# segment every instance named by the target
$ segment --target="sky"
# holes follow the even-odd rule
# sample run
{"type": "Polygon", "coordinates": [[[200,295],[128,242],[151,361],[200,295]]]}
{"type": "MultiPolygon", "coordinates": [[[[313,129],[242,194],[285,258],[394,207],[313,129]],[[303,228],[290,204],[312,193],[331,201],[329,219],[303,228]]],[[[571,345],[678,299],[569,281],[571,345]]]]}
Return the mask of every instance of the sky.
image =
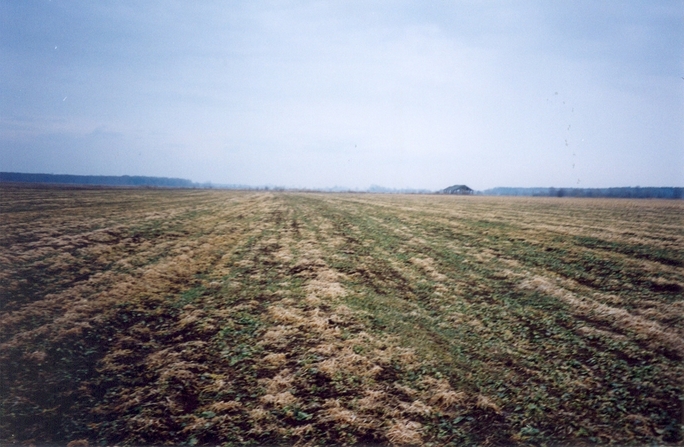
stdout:
{"type": "Polygon", "coordinates": [[[138,175],[186,178],[198,182],[307,188],[380,186],[437,190],[458,183],[479,190],[500,186],[536,187],[684,186],[684,1],[398,1],[120,1],[4,0],[0,2],[0,171],[88,175],[138,175]]]}

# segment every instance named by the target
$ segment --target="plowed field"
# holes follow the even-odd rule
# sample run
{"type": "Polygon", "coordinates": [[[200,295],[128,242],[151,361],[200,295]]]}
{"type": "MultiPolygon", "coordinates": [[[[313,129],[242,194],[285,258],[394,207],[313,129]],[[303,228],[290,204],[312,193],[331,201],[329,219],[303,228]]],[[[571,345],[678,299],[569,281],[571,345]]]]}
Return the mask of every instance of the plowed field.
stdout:
{"type": "Polygon", "coordinates": [[[175,190],[5,188],[0,189],[0,441],[60,444],[81,440],[104,445],[219,444],[510,444],[681,443],[684,370],[684,202],[677,201],[324,194],[175,190]]]}

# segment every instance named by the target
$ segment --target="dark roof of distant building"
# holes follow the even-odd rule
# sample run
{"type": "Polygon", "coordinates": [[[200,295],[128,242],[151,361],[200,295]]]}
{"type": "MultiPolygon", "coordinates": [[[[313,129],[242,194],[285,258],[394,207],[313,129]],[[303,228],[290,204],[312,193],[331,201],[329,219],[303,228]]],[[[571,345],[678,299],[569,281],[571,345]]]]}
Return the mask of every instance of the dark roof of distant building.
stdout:
{"type": "Polygon", "coordinates": [[[466,185],[453,185],[442,190],[438,193],[447,194],[469,193],[473,192],[473,190],[466,185]]]}

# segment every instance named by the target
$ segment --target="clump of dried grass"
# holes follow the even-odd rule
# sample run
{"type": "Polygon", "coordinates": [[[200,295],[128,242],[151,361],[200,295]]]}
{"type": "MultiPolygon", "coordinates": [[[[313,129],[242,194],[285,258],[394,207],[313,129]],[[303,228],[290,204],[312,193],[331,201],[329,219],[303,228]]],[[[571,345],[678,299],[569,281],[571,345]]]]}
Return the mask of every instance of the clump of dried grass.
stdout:
{"type": "Polygon", "coordinates": [[[482,395],[478,395],[476,402],[476,407],[483,410],[492,411],[497,414],[501,414],[501,410],[499,406],[490,398],[486,396],[482,395]]]}
{"type": "Polygon", "coordinates": [[[274,394],[286,390],[291,389],[295,378],[291,370],[285,369],[278,374],[272,378],[268,378],[260,379],[259,382],[261,385],[265,387],[267,393],[274,394]]]}
{"type": "Polygon", "coordinates": [[[307,320],[299,309],[292,307],[284,307],[280,305],[276,305],[269,308],[269,314],[276,323],[285,324],[296,326],[305,324],[307,320]]]}
{"type": "Polygon", "coordinates": [[[30,353],[25,354],[24,357],[27,361],[34,362],[38,364],[42,364],[46,359],[47,358],[47,354],[43,351],[41,351],[37,350],[30,353]]]}
{"type": "Polygon", "coordinates": [[[444,412],[451,410],[453,407],[464,404],[468,398],[467,394],[464,392],[458,392],[454,391],[449,382],[445,379],[437,379],[433,377],[425,377],[422,382],[426,389],[426,390],[423,394],[429,403],[444,412]]]}
{"type": "Polygon", "coordinates": [[[337,281],[326,279],[322,279],[322,275],[319,275],[318,279],[312,280],[308,283],[305,289],[309,297],[314,297],[320,299],[333,299],[345,296],[346,292],[343,286],[337,281]]]}
{"type": "Polygon", "coordinates": [[[447,276],[439,272],[436,268],[434,259],[424,256],[420,257],[414,257],[410,259],[410,262],[424,270],[433,280],[440,282],[446,281],[448,278],[447,276]]]}
{"type": "Polygon", "coordinates": [[[355,425],[362,420],[355,412],[344,407],[338,399],[329,399],[324,403],[323,410],[319,411],[319,415],[321,422],[332,422],[338,425],[344,424],[350,426],[355,425]]]}
{"type": "Polygon", "coordinates": [[[208,406],[207,408],[212,411],[216,413],[224,413],[231,412],[242,409],[244,405],[240,402],[234,401],[218,401],[220,402],[215,402],[208,406]]]}
{"type": "Polygon", "coordinates": [[[77,439],[79,440],[74,440],[70,441],[67,445],[67,447],[88,447],[90,442],[86,439],[77,439]]]}
{"type": "Polygon", "coordinates": [[[430,414],[434,412],[433,408],[425,404],[419,400],[415,400],[410,404],[403,402],[400,404],[403,412],[412,415],[428,416],[430,414]]]}
{"type": "Polygon", "coordinates": [[[375,389],[366,389],[362,397],[356,401],[356,406],[360,412],[367,413],[371,413],[386,410],[388,403],[388,397],[386,392],[375,389]]]}
{"type": "Polygon", "coordinates": [[[271,368],[275,368],[279,367],[285,363],[287,358],[286,354],[282,353],[269,353],[262,358],[263,362],[271,368]]]}
{"type": "Polygon", "coordinates": [[[269,405],[283,409],[283,408],[292,406],[300,401],[289,391],[285,391],[279,393],[273,394],[269,394],[263,395],[260,399],[260,401],[267,405],[269,405]]]}
{"type": "Polygon", "coordinates": [[[268,347],[283,348],[289,344],[293,335],[297,333],[297,329],[291,326],[283,325],[279,325],[268,329],[260,338],[257,343],[268,347]]]}
{"type": "Polygon", "coordinates": [[[351,347],[346,346],[336,352],[329,358],[317,364],[317,368],[327,376],[332,378],[339,374],[349,374],[359,376],[373,377],[377,375],[382,371],[382,367],[372,361],[366,356],[355,353],[351,347]]]}
{"type": "Polygon", "coordinates": [[[397,445],[422,445],[423,441],[421,433],[422,426],[419,422],[404,420],[398,420],[391,425],[387,431],[386,436],[390,443],[397,445]]]}

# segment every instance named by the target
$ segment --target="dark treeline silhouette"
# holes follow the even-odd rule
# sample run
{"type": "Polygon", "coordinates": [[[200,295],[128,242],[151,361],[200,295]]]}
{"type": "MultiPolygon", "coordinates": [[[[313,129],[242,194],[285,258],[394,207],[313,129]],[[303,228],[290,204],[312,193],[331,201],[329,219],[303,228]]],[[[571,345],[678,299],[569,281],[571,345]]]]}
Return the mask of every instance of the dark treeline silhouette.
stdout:
{"type": "Polygon", "coordinates": [[[640,187],[635,187],[590,188],[556,188],[552,187],[548,188],[543,187],[527,188],[505,187],[498,187],[483,191],[484,195],[515,196],[536,196],[559,197],[614,198],[650,198],[673,199],[684,199],[684,188],[680,187],[640,187]]]}
{"type": "MultiPolygon", "coordinates": [[[[230,184],[195,183],[187,179],[159,177],[135,176],[106,176],[0,172],[0,182],[104,186],[141,187],[194,188],[221,189],[234,189],[264,191],[342,192],[399,193],[428,194],[433,192],[425,189],[401,189],[387,188],[375,185],[365,190],[360,190],[337,186],[332,188],[288,188],[280,186],[254,186],[230,184]]],[[[641,198],[684,199],[684,187],[638,187],[588,188],[566,188],[544,187],[523,188],[515,187],[499,187],[477,192],[478,195],[513,196],[574,197],[613,198],[641,198]]],[[[443,189],[437,193],[445,193],[443,189]]]]}
{"type": "Polygon", "coordinates": [[[107,176],[73,175],[37,174],[25,173],[0,172],[0,182],[38,183],[66,184],[77,185],[127,186],[171,187],[176,188],[190,188],[198,186],[188,179],[157,177],[133,176],[107,176]]]}

